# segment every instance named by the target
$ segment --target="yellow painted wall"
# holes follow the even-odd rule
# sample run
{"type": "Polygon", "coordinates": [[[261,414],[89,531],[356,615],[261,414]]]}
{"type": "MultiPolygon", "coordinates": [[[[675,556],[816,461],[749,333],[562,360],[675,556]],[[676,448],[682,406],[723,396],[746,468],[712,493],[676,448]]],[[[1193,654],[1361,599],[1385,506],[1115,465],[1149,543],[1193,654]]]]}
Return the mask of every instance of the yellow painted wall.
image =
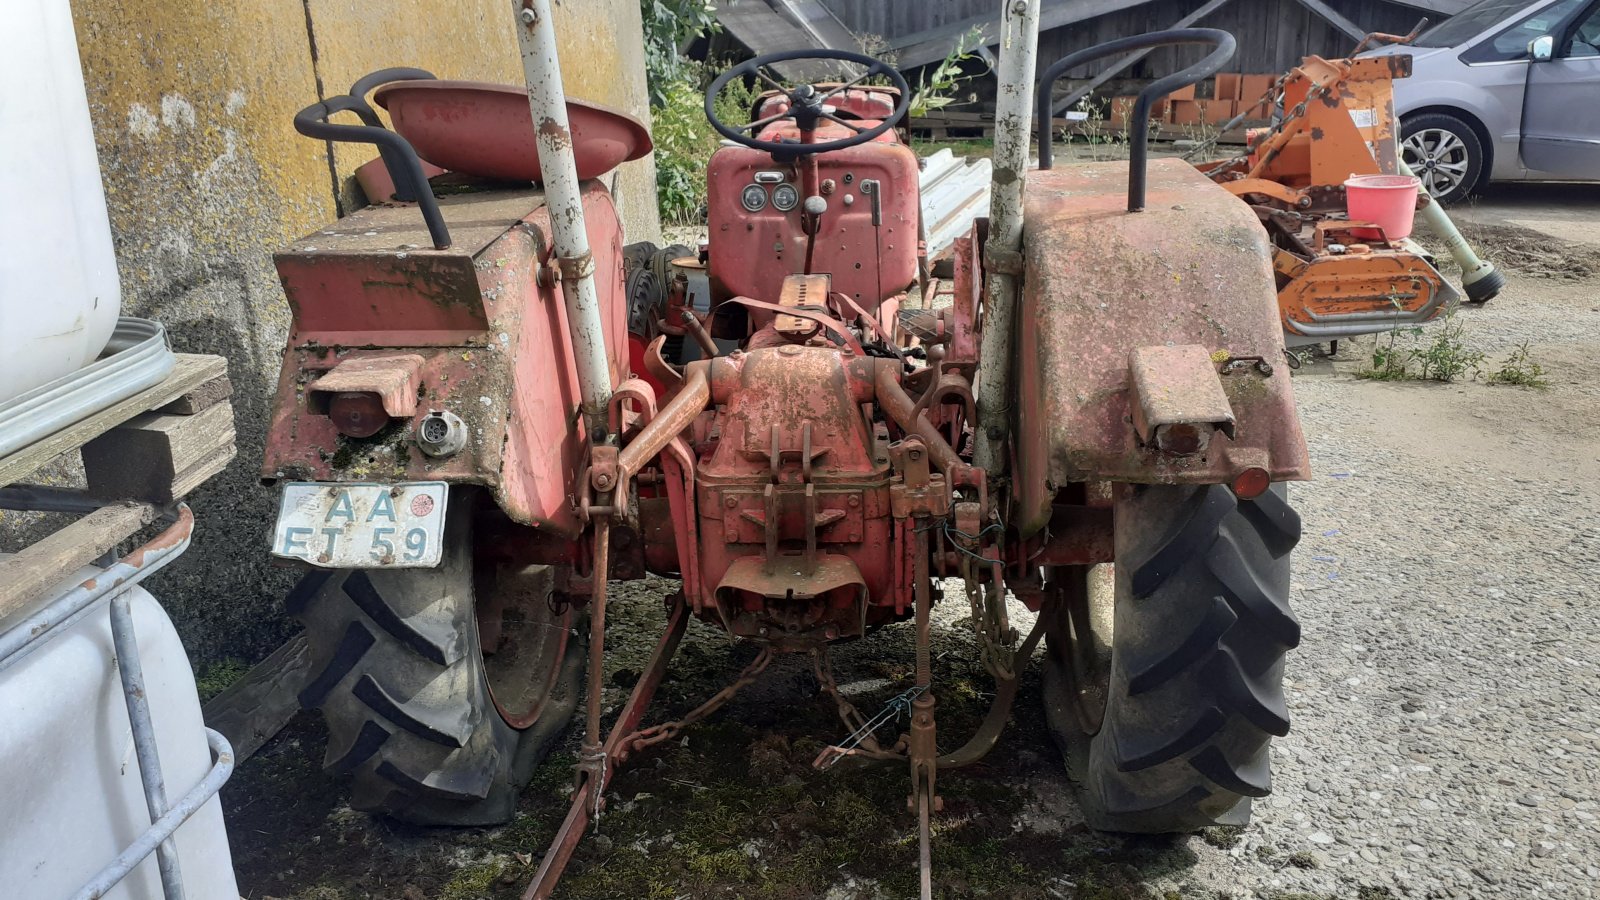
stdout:
{"type": "MultiPolygon", "coordinates": [[[[239,437],[239,456],[229,470],[191,498],[198,522],[194,548],[152,586],[172,611],[195,658],[259,657],[290,631],[280,606],[292,575],[268,565],[266,543],[277,495],[256,483],[271,390],[276,378],[289,317],[271,261],[272,250],[353,208],[360,198],[350,177],[354,167],[376,155],[370,147],[339,148],[331,171],[325,143],[301,137],[290,126],[293,112],[323,97],[346,92],[356,78],[378,68],[409,64],[442,77],[521,83],[511,0],[143,0],[127,3],[76,2],[72,4],[123,287],[125,313],[163,320],[179,350],[218,353],[229,359],[239,437]]],[[[621,109],[648,121],[638,0],[555,0],[563,73],[569,95],[621,109]]],[[[629,163],[613,176],[629,240],[659,239],[652,159],[629,163]]]]}

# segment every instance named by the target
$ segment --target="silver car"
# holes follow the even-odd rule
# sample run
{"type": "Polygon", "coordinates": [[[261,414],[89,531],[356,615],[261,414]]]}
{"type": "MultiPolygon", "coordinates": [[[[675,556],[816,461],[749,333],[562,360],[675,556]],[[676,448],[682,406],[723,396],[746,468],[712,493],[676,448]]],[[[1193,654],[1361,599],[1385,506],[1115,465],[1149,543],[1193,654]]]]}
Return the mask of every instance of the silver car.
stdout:
{"type": "Polygon", "coordinates": [[[1600,0],[1482,0],[1419,36],[1412,45],[1380,48],[1371,54],[1410,53],[1414,61],[1413,77],[1394,81],[1395,110],[1400,119],[1403,157],[1433,195],[1448,203],[1462,199],[1487,181],[1536,180],[1600,180],[1600,0]]]}

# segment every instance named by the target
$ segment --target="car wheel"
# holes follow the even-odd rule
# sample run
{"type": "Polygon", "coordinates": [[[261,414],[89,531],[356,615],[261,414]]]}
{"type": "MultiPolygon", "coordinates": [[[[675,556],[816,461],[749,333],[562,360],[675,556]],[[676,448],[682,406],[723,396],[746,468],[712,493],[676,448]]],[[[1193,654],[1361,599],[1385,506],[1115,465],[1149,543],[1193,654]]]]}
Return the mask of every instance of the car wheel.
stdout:
{"type": "Polygon", "coordinates": [[[1402,157],[1431,195],[1442,203],[1449,204],[1462,200],[1476,188],[1484,172],[1485,154],[1482,144],[1472,127],[1457,117],[1439,113],[1427,113],[1403,119],[1401,147],[1402,157]]]}

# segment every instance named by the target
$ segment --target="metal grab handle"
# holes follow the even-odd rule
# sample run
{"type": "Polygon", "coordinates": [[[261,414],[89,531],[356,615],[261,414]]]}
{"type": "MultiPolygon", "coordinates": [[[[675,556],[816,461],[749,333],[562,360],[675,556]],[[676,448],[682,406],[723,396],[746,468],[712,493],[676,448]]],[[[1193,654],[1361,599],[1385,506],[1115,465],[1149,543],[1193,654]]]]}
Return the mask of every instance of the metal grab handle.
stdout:
{"type": "MultiPolygon", "coordinates": [[[[339,95],[308,106],[297,113],[292,121],[297,132],[309,137],[336,142],[367,143],[377,146],[399,196],[414,198],[419,206],[436,249],[442,250],[451,247],[450,235],[414,148],[401,136],[383,127],[375,112],[359,95],[339,95]],[[354,112],[365,123],[358,126],[332,123],[327,119],[337,112],[354,112]]],[[[352,90],[365,86],[370,89],[373,80],[394,72],[428,74],[420,70],[401,69],[376,72],[358,81],[352,90]]],[[[382,78],[382,80],[403,80],[398,78],[382,78]]]]}
{"type": "Polygon", "coordinates": [[[1181,71],[1156,80],[1140,92],[1130,113],[1130,167],[1128,183],[1128,211],[1138,211],[1144,208],[1146,188],[1147,140],[1149,111],[1155,100],[1181,87],[1191,85],[1215,73],[1234,55],[1237,40],[1229,33],[1218,29],[1186,28],[1147,33],[1106,42],[1078,51],[1059,60],[1046,69],[1037,90],[1036,112],[1038,117],[1039,169],[1046,170],[1052,168],[1051,121],[1051,91],[1054,84],[1066,71],[1079,65],[1124,52],[1168,45],[1209,44],[1216,48],[1200,62],[1181,71]]]}
{"type": "MultiPolygon", "coordinates": [[[[350,89],[347,95],[358,102],[352,110],[362,121],[364,125],[383,128],[383,121],[366,101],[366,97],[374,88],[391,82],[411,80],[435,80],[436,76],[429,71],[411,67],[394,67],[375,71],[357,80],[350,89]]],[[[416,202],[418,194],[412,185],[395,178],[395,173],[405,166],[402,157],[387,146],[379,145],[379,152],[395,188],[394,199],[404,202],[416,202]]]]}

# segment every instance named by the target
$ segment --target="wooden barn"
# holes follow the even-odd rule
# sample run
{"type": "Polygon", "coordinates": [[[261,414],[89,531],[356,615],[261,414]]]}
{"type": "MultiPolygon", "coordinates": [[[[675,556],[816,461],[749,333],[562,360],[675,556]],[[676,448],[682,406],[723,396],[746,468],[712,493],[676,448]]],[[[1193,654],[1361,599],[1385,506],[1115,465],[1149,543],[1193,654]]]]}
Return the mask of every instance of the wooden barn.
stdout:
{"type": "MultiPolygon", "coordinates": [[[[1408,33],[1424,18],[1435,24],[1469,5],[1471,0],[1248,0],[1043,0],[1041,8],[1040,67],[1081,48],[1119,37],[1163,29],[1194,26],[1229,30],[1238,39],[1238,51],[1225,73],[1282,73],[1306,55],[1345,56],[1367,32],[1408,33]]],[[[999,0],[716,0],[718,15],[728,34],[757,54],[811,46],[864,51],[893,60],[907,72],[940,61],[968,35],[978,34],[980,43],[994,41],[998,30],[999,0]]],[[[1167,48],[1085,66],[1062,80],[1057,94],[1080,93],[1087,87],[1125,93],[1132,85],[1177,70],[1203,55],[1199,48],[1167,48]]],[[[979,104],[993,94],[979,89],[979,104]]],[[[991,42],[979,53],[992,54],[991,42]]]]}

